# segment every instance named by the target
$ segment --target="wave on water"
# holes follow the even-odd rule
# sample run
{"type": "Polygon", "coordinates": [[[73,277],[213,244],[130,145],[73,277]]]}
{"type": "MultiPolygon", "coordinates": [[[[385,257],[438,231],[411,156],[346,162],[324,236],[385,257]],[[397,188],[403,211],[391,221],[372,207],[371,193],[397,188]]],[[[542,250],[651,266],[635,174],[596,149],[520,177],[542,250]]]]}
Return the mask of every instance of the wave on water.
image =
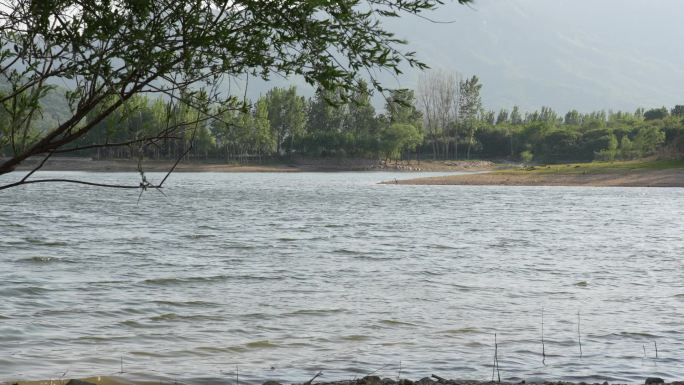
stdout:
{"type": "Polygon", "coordinates": [[[473,334],[477,334],[484,333],[484,332],[474,327],[462,327],[464,328],[450,329],[444,331],[445,334],[456,335],[473,334]]]}
{"type": "Polygon", "coordinates": [[[222,247],[226,249],[243,250],[252,250],[257,248],[257,247],[253,245],[245,244],[227,243],[229,244],[223,244],[222,247]]]}
{"type": "Polygon", "coordinates": [[[58,247],[69,246],[69,243],[63,241],[59,241],[47,239],[30,237],[23,238],[25,242],[35,245],[45,246],[52,247],[58,247]]]}
{"type": "Polygon", "coordinates": [[[449,284],[449,286],[461,292],[469,292],[475,290],[480,289],[482,288],[479,288],[468,286],[457,284],[451,283],[453,284],[449,284]]]}
{"type": "Polygon", "coordinates": [[[370,339],[370,337],[366,335],[362,335],[352,334],[354,335],[342,336],[341,338],[342,340],[349,341],[366,341],[370,339]]]}
{"type": "Polygon", "coordinates": [[[138,327],[142,327],[144,326],[140,323],[134,320],[125,320],[120,322],[117,324],[124,326],[138,328],[138,327]]]}
{"type": "MultiPolygon", "coordinates": [[[[386,364],[393,365],[376,372],[381,377],[396,377],[400,365],[403,378],[421,378],[431,373],[489,379],[496,331],[503,377],[527,379],[530,372],[555,381],[595,373],[631,379],[639,374],[676,378],[684,376],[682,363],[684,287],[680,285],[678,250],[684,249],[683,224],[652,225],[684,211],[674,190],[656,189],[646,193],[620,189],[628,208],[612,206],[615,190],[594,189],[473,187],[454,189],[425,186],[428,198],[374,185],[380,177],[363,174],[364,185],[326,184],[329,178],[348,179],[347,174],[207,175],[179,174],[171,204],[193,201],[200,187],[209,204],[172,212],[163,200],[147,202],[142,216],[126,194],[103,200],[84,190],[55,201],[56,208],[79,214],[61,229],[51,220],[32,218],[24,229],[7,228],[0,240],[0,378],[14,378],[17,372],[44,379],[68,369],[113,374],[123,365],[126,376],[156,383],[211,384],[228,383],[237,363],[243,384],[260,384],[268,379],[304,382],[321,369],[330,381],[364,376],[386,364]],[[548,307],[548,325],[544,325],[547,366],[541,366],[540,305],[548,307]],[[400,198],[411,204],[403,219],[395,215],[400,198]],[[579,358],[577,311],[582,310],[581,339],[584,357],[579,358]],[[310,189],[300,194],[283,194],[284,188],[310,189]],[[150,230],[150,218],[165,224],[150,230]],[[339,201],[334,210],[327,210],[331,199],[339,201]],[[411,231],[396,231],[406,221],[411,231]],[[579,199],[569,202],[561,198],[567,195],[579,199]],[[593,232],[598,222],[605,231],[593,232]],[[655,363],[655,341],[660,349],[655,363]]],[[[27,208],[5,215],[10,223],[33,212],[37,204],[18,193],[14,200],[27,208]]]]}
{"type": "Polygon", "coordinates": [[[347,249],[343,248],[341,249],[337,249],[332,251],[332,253],[338,254],[351,255],[355,255],[361,253],[358,251],[347,249]]]}
{"type": "Polygon", "coordinates": [[[150,301],[151,303],[162,306],[188,307],[198,307],[202,308],[209,307],[213,308],[219,306],[219,304],[215,302],[201,301],[198,300],[194,301],[172,301],[160,300],[150,301]]]}
{"type": "MultiPolygon", "coordinates": [[[[143,283],[147,285],[152,285],[163,286],[194,283],[207,283],[220,282],[232,280],[240,281],[241,280],[265,281],[270,280],[283,280],[287,278],[283,276],[251,275],[238,275],[234,276],[228,275],[217,275],[213,276],[202,276],[180,277],[165,277],[145,279],[143,283]]],[[[289,277],[292,279],[297,279],[294,277],[289,277]]]]}
{"type": "Polygon", "coordinates": [[[460,247],[456,246],[441,244],[432,244],[427,246],[427,248],[433,249],[444,250],[456,250],[464,248],[465,247],[460,247]]]}
{"type": "Polygon", "coordinates": [[[201,282],[215,282],[224,281],[233,278],[227,275],[217,275],[215,276],[204,276],[182,277],[178,278],[174,277],[150,278],[143,281],[146,285],[157,285],[161,286],[170,285],[190,283],[201,282]]]}
{"type": "Polygon", "coordinates": [[[432,276],[438,276],[445,275],[445,273],[440,272],[436,271],[424,270],[417,273],[421,275],[432,276]]]}
{"type": "Polygon", "coordinates": [[[190,234],[186,235],[182,235],[181,238],[188,239],[196,240],[197,239],[213,238],[216,237],[215,235],[211,234],[190,234]]]}
{"type": "Polygon", "coordinates": [[[367,255],[356,255],[353,257],[354,259],[372,261],[384,261],[399,260],[403,258],[398,257],[382,256],[384,257],[374,256],[370,255],[366,254],[367,255]]]}
{"type": "Polygon", "coordinates": [[[110,343],[116,341],[123,341],[132,338],[127,336],[114,336],[110,335],[98,336],[93,336],[89,335],[87,336],[81,336],[74,339],[80,343],[86,344],[90,343],[91,344],[95,344],[110,343]]]}
{"type": "Polygon", "coordinates": [[[326,224],[322,227],[327,228],[344,228],[350,226],[346,224],[326,224]]]}
{"type": "Polygon", "coordinates": [[[386,319],[384,320],[380,320],[379,322],[384,325],[395,327],[403,327],[401,326],[407,327],[405,326],[412,327],[417,327],[418,325],[413,323],[402,321],[386,319]]]}
{"type": "Polygon", "coordinates": [[[263,320],[270,319],[274,318],[274,315],[265,313],[258,312],[256,313],[249,313],[240,315],[241,318],[252,319],[259,320],[263,320]]]}
{"type": "Polygon", "coordinates": [[[163,358],[168,357],[168,355],[160,353],[151,352],[147,351],[131,351],[129,354],[136,356],[154,358],[163,358]]]}
{"type": "Polygon", "coordinates": [[[659,336],[648,332],[628,332],[624,331],[619,333],[615,333],[612,335],[617,335],[624,338],[626,337],[629,338],[647,338],[651,339],[656,338],[659,336]]]}
{"type": "Polygon", "coordinates": [[[346,312],[346,309],[303,309],[283,314],[283,316],[327,316],[346,312]]]}
{"type": "Polygon", "coordinates": [[[258,340],[260,341],[255,341],[245,344],[246,347],[252,349],[272,349],[280,347],[278,345],[267,340],[258,340]]]}
{"type": "Polygon", "coordinates": [[[148,322],[147,323],[148,319],[140,319],[135,320],[130,319],[123,321],[118,322],[118,325],[134,329],[165,329],[169,327],[163,323],[153,322],[148,322]]]}
{"type": "Polygon", "coordinates": [[[178,321],[182,322],[191,321],[221,321],[225,319],[224,317],[215,315],[200,314],[188,315],[180,315],[176,313],[167,313],[154,316],[149,318],[150,321],[160,322],[161,321],[178,321]]]}
{"type": "Polygon", "coordinates": [[[52,292],[54,291],[43,287],[35,286],[26,286],[24,287],[20,287],[6,288],[0,289],[0,297],[10,297],[14,295],[30,295],[28,296],[37,295],[41,295],[52,292]]]}
{"type": "Polygon", "coordinates": [[[173,320],[179,318],[177,314],[173,313],[166,313],[156,316],[150,317],[151,322],[152,321],[166,321],[173,320]]]}
{"type": "Polygon", "coordinates": [[[226,348],[210,346],[199,346],[194,349],[204,355],[205,354],[216,354],[223,353],[234,352],[235,350],[231,348],[226,348]]]}
{"type": "Polygon", "coordinates": [[[16,260],[17,263],[44,264],[51,263],[74,263],[76,262],[65,258],[49,256],[30,256],[32,257],[21,258],[16,260]]]}

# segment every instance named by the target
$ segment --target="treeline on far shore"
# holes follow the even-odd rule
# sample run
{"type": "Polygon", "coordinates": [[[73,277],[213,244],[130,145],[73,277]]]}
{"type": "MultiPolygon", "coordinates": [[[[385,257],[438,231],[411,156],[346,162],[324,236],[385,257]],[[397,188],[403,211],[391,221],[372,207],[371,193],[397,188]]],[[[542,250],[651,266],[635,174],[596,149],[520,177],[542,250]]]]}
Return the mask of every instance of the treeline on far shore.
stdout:
{"type": "MultiPolygon", "coordinates": [[[[462,79],[440,74],[423,77],[417,91],[405,89],[387,92],[384,111],[375,111],[368,88],[361,87],[350,99],[343,100],[334,92],[318,90],[311,99],[298,95],[296,88],[273,88],[260,98],[219,114],[207,110],[202,113],[205,118],[197,119],[198,113],[189,107],[170,109],[164,100],[135,97],[98,124],[75,144],[81,149],[73,154],[101,159],[117,159],[143,156],[150,159],[172,159],[181,156],[196,160],[221,161],[255,161],[296,156],[406,160],[421,159],[493,159],[548,163],[578,161],[631,159],[658,154],[678,157],[684,153],[684,105],[678,105],[671,108],[638,109],[634,112],[612,111],[581,113],[575,110],[562,114],[547,107],[531,112],[523,112],[517,107],[495,111],[485,109],[480,100],[481,83],[477,77],[462,79]],[[143,147],[129,146],[108,147],[97,144],[135,142],[149,133],[158,136],[143,147]],[[157,135],[171,122],[187,122],[190,129],[169,131],[172,135],[157,135]]],[[[12,154],[12,144],[0,139],[0,156],[12,154]]]]}

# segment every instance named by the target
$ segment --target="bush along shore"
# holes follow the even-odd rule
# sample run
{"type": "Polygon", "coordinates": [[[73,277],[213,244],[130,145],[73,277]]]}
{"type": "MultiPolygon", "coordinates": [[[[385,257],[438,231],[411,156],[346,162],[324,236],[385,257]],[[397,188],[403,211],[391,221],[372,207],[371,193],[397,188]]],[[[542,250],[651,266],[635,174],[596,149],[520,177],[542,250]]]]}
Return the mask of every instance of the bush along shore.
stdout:
{"type": "MultiPolygon", "coordinates": [[[[371,375],[358,379],[323,382],[316,380],[323,374],[319,372],[312,378],[306,382],[293,384],[291,385],[490,385],[494,384],[501,385],[525,385],[529,384],[536,385],[622,385],[618,383],[597,383],[554,381],[526,381],[524,380],[516,382],[502,381],[495,377],[496,380],[488,381],[455,379],[447,379],[434,374],[430,377],[426,377],[419,380],[383,378],[377,376],[371,375]]],[[[57,384],[62,385],[108,385],[112,384],[125,385],[144,384],[125,380],[121,378],[105,377],[94,377],[81,380],[77,379],[66,380],[66,379],[43,381],[12,382],[11,385],[53,385],[57,384]]],[[[666,382],[664,379],[656,377],[646,377],[643,382],[644,385],[684,385],[684,381],[678,381],[666,382]]],[[[263,383],[262,385],[287,385],[280,382],[270,380],[263,383]]],[[[183,383],[178,382],[174,382],[174,385],[183,385],[183,383]]],[[[10,385],[10,383],[6,383],[3,385],[10,385]]]]}

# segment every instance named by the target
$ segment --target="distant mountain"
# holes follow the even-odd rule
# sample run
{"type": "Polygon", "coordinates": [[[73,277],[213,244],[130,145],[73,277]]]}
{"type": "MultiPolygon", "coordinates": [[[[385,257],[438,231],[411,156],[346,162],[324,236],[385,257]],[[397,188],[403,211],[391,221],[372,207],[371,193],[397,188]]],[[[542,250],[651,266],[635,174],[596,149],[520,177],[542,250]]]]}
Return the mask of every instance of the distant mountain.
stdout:
{"type": "MultiPolygon", "coordinates": [[[[476,0],[472,6],[460,6],[455,1],[449,2],[427,17],[439,21],[454,21],[448,24],[436,23],[411,15],[385,22],[388,28],[410,42],[408,49],[417,51],[420,58],[432,67],[458,71],[465,76],[478,75],[484,84],[483,101],[489,109],[510,108],[516,104],[525,110],[534,110],[546,105],[562,112],[575,108],[581,111],[608,109],[632,111],[638,107],[670,106],[684,103],[684,48],[680,40],[684,33],[684,0],[476,0]]],[[[257,97],[272,85],[297,84],[306,95],[312,91],[297,79],[278,79],[270,84],[250,80],[248,96],[257,97]]],[[[415,87],[419,74],[411,69],[399,78],[384,75],[382,79],[387,86],[415,87]]],[[[382,106],[381,98],[376,98],[377,108],[382,106]]]]}
{"type": "MultiPolygon", "coordinates": [[[[472,8],[448,4],[429,17],[441,20],[453,20],[452,24],[436,24],[414,17],[406,17],[387,24],[399,35],[409,40],[424,61],[434,67],[456,70],[466,75],[476,74],[482,79],[484,102],[490,108],[510,107],[516,103],[528,111],[544,105],[563,111],[573,108],[585,111],[600,109],[632,110],[638,107],[648,107],[684,103],[684,52],[680,39],[684,34],[684,24],[680,21],[684,12],[684,2],[675,0],[476,0],[472,8]]],[[[414,72],[403,78],[405,85],[414,85],[418,74],[414,72]]]]}
{"type": "MultiPolygon", "coordinates": [[[[483,83],[483,100],[486,108],[496,110],[519,105],[523,110],[532,111],[546,105],[562,113],[570,109],[586,112],[602,109],[625,110],[684,104],[684,48],[681,43],[684,27],[681,17],[684,13],[684,0],[476,0],[472,6],[460,6],[453,0],[428,16],[431,20],[452,22],[448,24],[433,22],[411,15],[387,21],[384,26],[409,42],[406,50],[415,50],[421,60],[432,67],[459,72],[465,76],[478,75],[483,83]]],[[[247,96],[254,100],[274,86],[297,85],[300,93],[312,97],[313,89],[297,78],[274,77],[270,82],[249,78],[247,96]]],[[[63,97],[54,95],[43,103],[46,118],[52,123],[64,119],[69,110],[63,97]]],[[[406,72],[398,78],[388,75],[379,77],[386,86],[415,88],[420,73],[407,67],[406,72]]],[[[237,95],[244,95],[244,79],[223,86],[237,95]]],[[[376,108],[382,109],[384,102],[381,97],[375,96],[376,108]]]]}

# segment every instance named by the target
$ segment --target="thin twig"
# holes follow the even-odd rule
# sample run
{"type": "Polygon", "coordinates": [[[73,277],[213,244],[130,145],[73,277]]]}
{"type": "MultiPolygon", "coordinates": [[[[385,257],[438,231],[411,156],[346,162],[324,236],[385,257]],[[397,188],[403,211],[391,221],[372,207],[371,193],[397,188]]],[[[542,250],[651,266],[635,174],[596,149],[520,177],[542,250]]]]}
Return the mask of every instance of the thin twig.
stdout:
{"type": "Polygon", "coordinates": [[[495,335],[495,352],[493,360],[492,373],[491,383],[492,382],[494,382],[495,373],[496,369],[496,364],[497,360],[496,357],[497,353],[496,348],[496,332],[495,335]]]}
{"type": "Polygon", "coordinates": [[[37,171],[42,168],[49,158],[53,155],[53,151],[50,151],[43,159],[39,164],[38,166],[34,168],[21,179],[21,182],[24,182],[32,175],[37,171]]]}
{"type": "Polygon", "coordinates": [[[145,190],[149,188],[152,189],[156,189],[160,191],[163,185],[170,175],[175,169],[180,162],[193,148],[192,142],[195,136],[195,131],[193,133],[190,144],[186,150],[180,155],[159,184],[155,185],[145,181],[137,185],[124,185],[100,183],[90,182],[70,179],[58,178],[42,179],[26,180],[22,180],[12,183],[4,185],[0,185],[0,190],[2,190],[22,185],[40,183],[57,182],[78,184],[97,187],[101,187],[127,189],[138,189],[145,190]]]}
{"type": "Polygon", "coordinates": [[[544,309],[542,306],[541,315],[541,332],[542,352],[542,362],[544,366],[546,366],[545,361],[545,351],[544,332],[544,309]]]}
{"type": "Polygon", "coordinates": [[[303,384],[304,385],[311,385],[314,380],[320,376],[324,375],[323,374],[320,370],[319,372],[315,374],[312,378],[303,384]]]}
{"type": "Polygon", "coordinates": [[[490,381],[494,382],[495,373],[496,373],[498,378],[498,382],[500,383],[500,373],[498,359],[498,350],[497,335],[496,333],[494,334],[495,350],[494,359],[493,363],[492,374],[492,380],[490,381]]]}
{"type": "MultiPolygon", "coordinates": [[[[138,189],[142,187],[139,185],[122,185],[99,183],[76,180],[59,178],[54,178],[50,179],[41,179],[29,180],[22,182],[20,181],[6,185],[0,186],[0,190],[6,189],[17,186],[38,183],[56,182],[69,183],[79,184],[98,187],[118,188],[125,189],[138,189]]],[[[146,188],[161,188],[161,186],[150,185],[146,188]]]]}
{"type": "Polygon", "coordinates": [[[582,350],[581,337],[580,324],[581,320],[580,316],[580,312],[579,309],[577,313],[578,321],[577,326],[578,338],[578,342],[580,353],[580,358],[582,358],[583,354],[582,350]]]}
{"type": "Polygon", "coordinates": [[[195,135],[195,131],[192,136],[187,150],[180,156],[179,156],[174,164],[159,184],[158,186],[161,187],[170,175],[175,169],[180,162],[191,150],[193,146],[193,143],[195,135]]]}
{"type": "Polygon", "coordinates": [[[500,371],[498,359],[498,345],[496,337],[497,337],[496,332],[495,335],[495,359],[497,372],[498,382],[499,383],[501,382],[500,373],[500,371]]]}
{"type": "Polygon", "coordinates": [[[371,372],[370,372],[366,375],[372,375],[385,368],[391,364],[386,364],[376,369],[371,372]]]}
{"type": "Polygon", "coordinates": [[[655,358],[658,359],[658,352],[657,343],[658,342],[654,341],[655,353],[655,358]]]}
{"type": "Polygon", "coordinates": [[[60,384],[64,385],[64,378],[69,371],[69,369],[68,369],[61,375],[60,380],[60,384]]]}
{"type": "Polygon", "coordinates": [[[139,203],[141,199],[142,195],[145,190],[146,189],[142,188],[141,187],[139,195],[137,199],[136,205],[139,205],[139,203]]]}

